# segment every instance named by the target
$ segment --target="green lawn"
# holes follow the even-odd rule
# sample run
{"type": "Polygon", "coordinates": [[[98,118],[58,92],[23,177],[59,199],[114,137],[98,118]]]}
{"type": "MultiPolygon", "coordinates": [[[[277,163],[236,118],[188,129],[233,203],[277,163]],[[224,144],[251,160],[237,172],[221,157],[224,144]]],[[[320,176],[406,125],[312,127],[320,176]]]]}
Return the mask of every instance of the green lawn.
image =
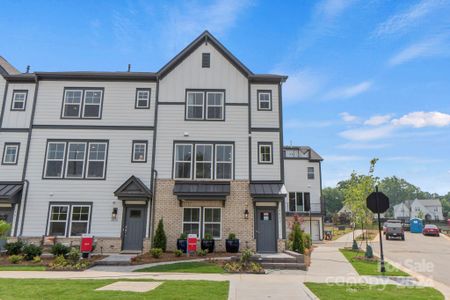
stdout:
{"type": "Polygon", "coordinates": [[[215,299],[224,300],[228,298],[229,282],[195,281],[166,281],[155,290],[144,293],[129,292],[109,291],[94,291],[96,289],[120,280],[81,280],[39,279],[0,279],[0,297],[2,300],[15,299],[43,299],[50,300],[54,299],[75,300],[98,300],[103,299],[108,300],[121,299],[119,300],[136,299],[180,300],[202,300],[215,299]]]}
{"type": "Polygon", "coordinates": [[[322,300],[326,300],[330,299],[335,300],[354,300],[352,299],[376,300],[380,299],[387,300],[398,300],[402,299],[415,300],[421,300],[425,299],[430,300],[443,300],[444,296],[438,291],[432,288],[403,287],[392,285],[379,285],[351,284],[346,285],[338,284],[316,283],[304,283],[316,296],[322,300]]]}
{"type": "Polygon", "coordinates": [[[41,265],[7,265],[5,266],[0,266],[0,271],[45,271],[46,269],[46,267],[41,265]]]}
{"type": "MultiPolygon", "coordinates": [[[[358,252],[347,249],[339,249],[340,251],[352,265],[360,275],[382,275],[379,269],[379,262],[375,261],[367,261],[354,259],[355,256],[365,256],[363,251],[358,252]]],[[[394,267],[388,263],[385,264],[386,271],[384,275],[389,276],[410,276],[410,275],[394,267]]]]}
{"type": "Polygon", "coordinates": [[[170,272],[191,273],[225,273],[222,267],[218,265],[213,263],[203,262],[181,262],[179,263],[167,264],[150,267],[137,270],[134,272],[170,272]]]}

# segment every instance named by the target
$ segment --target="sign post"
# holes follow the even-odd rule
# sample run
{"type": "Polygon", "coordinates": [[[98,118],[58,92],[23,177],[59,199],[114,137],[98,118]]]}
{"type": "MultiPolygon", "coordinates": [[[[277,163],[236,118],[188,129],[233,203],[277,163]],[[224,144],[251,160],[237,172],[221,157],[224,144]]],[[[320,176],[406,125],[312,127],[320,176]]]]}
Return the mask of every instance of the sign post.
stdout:
{"type": "Polygon", "coordinates": [[[367,198],[366,201],[367,206],[373,213],[377,213],[378,223],[379,236],[380,244],[380,252],[381,256],[380,259],[381,271],[384,275],[385,271],[386,273],[385,266],[383,248],[381,229],[380,213],[384,213],[389,207],[389,198],[383,193],[378,191],[378,186],[376,186],[376,191],[371,193],[367,198]]]}

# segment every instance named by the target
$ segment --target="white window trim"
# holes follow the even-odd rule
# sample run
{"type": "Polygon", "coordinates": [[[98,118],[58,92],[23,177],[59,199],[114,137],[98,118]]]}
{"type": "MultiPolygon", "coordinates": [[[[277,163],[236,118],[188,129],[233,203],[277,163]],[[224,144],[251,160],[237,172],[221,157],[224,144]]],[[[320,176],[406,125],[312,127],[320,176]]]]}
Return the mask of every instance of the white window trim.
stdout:
{"type": "Polygon", "coordinates": [[[315,168],[313,167],[307,167],[307,179],[310,180],[314,180],[315,178],[315,168]],[[312,173],[309,172],[310,168],[312,168],[312,173]],[[310,178],[310,174],[312,174],[312,178],[310,178]]]}
{"type": "MultiPolygon", "coordinates": [[[[70,237],[72,237],[72,224],[75,222],[76,223],[87,223],[87,230],[86,234],[90,233],[90,225],[91,205],[81,204],[75,204],[70,206],[70,214],[69,231],[65,234],[68,235],[70,237]],[[75,207],[79,207],[83,208],[84,207],[88,207],[89,209],[88,215],[88,219],[87,221],[83,221],[73,220],[73,208],[75,207]]],[[[74,237],[80,237],[78,236],[73,236],[74,237]]]]}
{"type": "Polygon", "coordinates": [[[64,93],[63,109],[62,114],[62,118],[67,118],[71,119],[76,118],[80,118],[83,108],[83,101],[84,93],[82,89],[66,89],[64,93]],[[65,113],[66,110],[65,109],[66,105],[76,105],[73,103],[66,103],[67,97],[67,93],[69,92],[81,92],[81,97],[80,99],[78,115],[76,116],[66,116],[65,113]]]}
{"type": "MultiPolygon", "coordinates": [[[[203,120],[205,115],[205,93],[202,91],[189,91],[187,92],[186,107],[186,119],[189,120],[203,120]],[[202,96],[202,106],[201,104],[202,110],[202,114],[201,118],[190,118],[189,115],[189,107],[191,106],[196,107],[200,107],[200,105],[196,104],[190,105],[189,102],[189,95],[192,94],[201,94],[202,96]]],[[[195,97],[194,98],[195,100],[195,97]]]]}
{"type": "MultiPolygon", "coordinates": [[[[306,211],[305,210],[305,201],[304,194],[308,192],[290,192],[290,193],[294,193],[295,197],[295,210],[290,210],[290,205],[289,200],[290,202],[289,194],[288,192],[288,204],[289,212],[308,212],[306,211]],[[297,200],[298,202],[297,194],[302,194],[302,204],[303,210],[297,210],[297,200]]],[[[311,203],[310,204],[311,206],[311,203]]]]}
{"type": "Polygon", "coordinates": [[[132,162],[146,162],[147,160],[147,143],[143,142],[133,142],[132,157],[132,162]],[[144,145],[144,158],[142,159],[136,159],[135,156],[136,146],[139,145],[144,145]]]}
{"type": "Polygon", "coordinates": [[[85,166],[86,166],[87,146],[88,143],[84,142],[69,142],[67,146],[67,159],[65,171],[65,178],[70,178],[70,179],[74,178],[78,179],[79,178],[84,178],[85,166]],[[70,159],[70,145],[73,144],[83,144],[85,149],[84,152],[83,159],[70,159]],[[70,161],[82,161],[83,163],[82,171],[81,176],[69,176],[68,173],[68,166],[70,161]]]}
{"type": "Polygon", "coordinates": [[[195,152],[194,154],[193,144],[185,143],[177,143],[175,144],[174,163],[174,171],[173,169],[174,175],[174,179],[179,180],[188,180],[192,179],[192,173],[193,163],[195,159],[194,158],[195,152]],[[177,146],[180,146],[189,146],[191,150],[191,157],[190,161],[185,161],[177,160],[177,146]],[[190,167],[189,178],[181,178],[177,177],[177,162],[181,163],[185,163],[189,162],[190,163],[190,167]]]}
{"type": "Polygon", "coordinates": [[[63,178],[64,176],[64,168],[66,151],[67,143],[65,142],[48,142],[47,145],[47,151],[45,160],[44,177],[45,178],[63,178]],[[59,176],[48,176],[47,173],[48,161],[62,161],[61,170],[61,175],[59,176]],[[50,147],[51,144],[63,144],[64,146],[63,155],[62,159],[49,159],[49,155],[50,147]]]}
{"type": "Polygon", "coordinates": [[[18,161],[18,157],[19,145],[17,144],[7,144],[6,146],[5,144],[4,150],[2,162],[3,165],[16,165],[18,161]],[[15,149],[14,160],[13,162],[6,162],[6,158],[8,150],[8,148],[13,148],[15,149]]]}
{"type": "Polygon", "coordinates": [[[233,179],[234,165],[234,145],[232,144],[215,144],[214,166],[215,166],[214,178],[217,180],[219,180],[228,181],[233,179]],[[218,159],[217,150],[219,146],[230,146],[231,148],[231,160],[230,162],[226,161],[218,161],[218,159]],[[230,178],[217,178],[217,170],[218,170],[217,166],[219,163],[224,164],[230,164],[231,166],[231,170],[230,178]]]}
{"type": "Polygon", "coordinates": [[[200,207],[183,207],[182,220],[182,232],[184,232],[184,225],[187,224],[198,224],[198,228],[199,232],[197,238],[197,239],[201,239],[202,227],[201,228],[202,218],[202,208],[200,207]],[[185,209],[198,209],[199,213],[199,221],[197,222],[185,222],[184,219],[185,213],[185,209]]]}
{"type": "Polygon", "coordinates": [[[206,93],[206,97],[205,101],[206,105],[206,120],[224,120],[224,92],[216,91],[207,91],[206,93]],[[208,95],[210,94],[221,94],[221,105],[209,105],[208,102],[208,95]],[[221,107],[221,117],[219,118],[210,118],[209,116],[209,112],[208,108],[210,107],[221,107]]]}
{"type": "Polygon", "coordinates": [[[271,92],[258,92],[258,109],[261,110],[268,110],[268,111],[272,110],[271,92]],[[261,97],[260,97],[262,94],[269,95],[269,100],[261,100],[261,97]],[[262,108],[261,106],[261,102],[265,102],[269,103],[269,107],[267,108],[262,108]]]}
{"type": "Polygon", "coordinates": [[[13,91],[12,106],[11,106],[13,111],[21,111],[25,110],[25,106],[27,98],[27,92],[21,91],[13,91]],[[23,100],[18,101],[16,98],[17,95],[24,95],[24,96],[23,100]],[[22,103],[22,107],[21,108],[17,108],[15,107],[15,103],[22,103]]]}
{"type": "Polygon", "coordinates": [[[214,156],[213,144],[195,144],[195,151],[193,156],[194,162],[194,172],[193,176],[195,180],[204,180],[209,181],[207,180],[212,180],[214,175],[213,172],[214,156]],[[197,166],[197,161],[196,157],[197,149],[198,146],[210,146],[211,148],[211,160],[209,161],[202,161],[198,162],[204,164],[209,162],[210,164],[210,174],[211,174],[209,178],[197,178],[196,172],[197,166]]]}
{"type": "Polygon", "coordinates": [[[150,90],[139,90],[137,91],[136,100],[136,108],[149,108],[150,106],[150,90]],[[146,104],[147,103],[145,106],[141,106],[139,105],[139,101],[144,101],[142,100],[146,100],[146,104]],[[145,93],[146,95],[145,99],[140,99],[139,97],[141,93],[145,93]]]}
{"type": "Polygon", "coordinates": [[[89,119],[99,119],[101,116],[102,106],[103,90],[99,89],[86,89],[82,95],[82,118],[89,119]],[[88,92],[100,92],[100,103],[98,104],[86,104],[89,105],[98,105],[99,108],[97,116],[85,116],[86,97],[86,93],[88,92]]]}
{"type": "Polygon", "coordinates": [[[259,153],[258,158],[260,164],[272,164],[273,162],[273,158],[272,147],[274,147],[270,144],[259,144],[259,148],[258,149],[259,153]],[[270,161],[264,161],[262,160],[263,156],[261,151],[263,147],[268,147],[270,151],[270,161]]]}
{"type": "Polygon", "coordinates": [[[217,239],[217,237],[213,237],[214,240],[221,240],[222,238],[222,231],[223,225],[222,227],[223,214],[222,214],[223,212],[221,207],[203,207],[202,216],[201,221],[202,219],[202,237],[206,236],[205,235],[205,230],[206,224],[219,224],[220,226],[220,235],[217,239]],[[205,210],[208,209],[219,209],[220,211],[220,222],[206,222],[205,219],[205,215],[206,217],[205,210]]]}
{"type": "Polygon", "coordinates": [[[63,221],[51,221],[52,215],[52,208],[55,207],[67,207],[67,217],[65,223],[65,232],[64,236],[56,236],[59,237],[65,237],[67,236],[68,224],[71,212],[70,207],[70,205],[66,204],[51,204],[49,213],[47,227],[47,231],[46,235],[49,235],[50,233],[50,227],[51,223],[63,223],[63,221]]]}
{"type": "Polygon", "coordinates": [[[105,179],[106,165],[107,158],[108,152],[108,144],[105,142],[89,142],[87,151],[88,151],[87,165],[87,169],[85,178],[88,179],[96,179],[98,180],[105,179]],[[105,156],[103,160],[95,159],[91,160],[90,157],[90,145],[93,144],[104,144],[105,146],[105,156]],[[103,161],[104,163],[103,168],[103,172],[102,177],[95,177],[89,176],[89,162],[92,161],[103,161]]]}

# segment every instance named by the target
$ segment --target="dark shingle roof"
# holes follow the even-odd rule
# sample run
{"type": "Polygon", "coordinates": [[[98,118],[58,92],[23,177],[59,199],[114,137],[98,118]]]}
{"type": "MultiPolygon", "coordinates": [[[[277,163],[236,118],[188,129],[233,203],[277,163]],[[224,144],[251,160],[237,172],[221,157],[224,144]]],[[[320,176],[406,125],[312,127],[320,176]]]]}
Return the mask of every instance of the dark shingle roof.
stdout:
{"type": "Polygon", "coordinates": [[[250,194],[254,197],[284,197],[287,193],[285,188],[283,184],[281,183],[251,183],[250,186],[250,194]]]}
{"type": "MultiPolygon", "coordinates": [[[[285,150],[294,149],[298,150],[305,154],[307,154],[307,158],[312,161],[322,161],[323,159],[315,150],[308,146],[284,146],[284,148],[285,150]]],[[[284,158],[286,158],[285,156],[284,158]]]]}
{"type": "Polygon", "coordinates": [[[176,182],[173,191],[174,195],[197,195],[201,196],[214,195],[230,195],[230,183],[210,183],[182,182],[176,182]]]}

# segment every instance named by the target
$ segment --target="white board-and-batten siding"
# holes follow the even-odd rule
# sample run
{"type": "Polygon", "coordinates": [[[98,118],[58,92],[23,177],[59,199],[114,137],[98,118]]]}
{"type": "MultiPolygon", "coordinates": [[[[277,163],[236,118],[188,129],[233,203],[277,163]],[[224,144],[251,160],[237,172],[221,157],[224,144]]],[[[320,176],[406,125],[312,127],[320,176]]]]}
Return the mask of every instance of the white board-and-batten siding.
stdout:
{"type": "Polygon", "coordinates": [[[47,223],[49,202],[93,202],[92,212],[91,233],[98,237],[120,237],[122,213],[122,201],[117,199],[112,193],[131,176],[134,175],[139,178],[148,186],[150,186],[153,131],[145,130],[80,130],[34,129],[30,147],[29,161],[27,173],[27,177],[30,183],[23,235],[28,236],[39,236],[45,232],[47,223]],[[106,180],[47,179],[42,179],[44,166],[47,139],[58,139],[109,140],[107,159],[106,174],[106,180]],[[148,140],[147,163],[131,163],[132,140],[148,140]],[[118,208],[119,212],[116,220],[111,220],[111,214],[114,207],[118,208]]]}

